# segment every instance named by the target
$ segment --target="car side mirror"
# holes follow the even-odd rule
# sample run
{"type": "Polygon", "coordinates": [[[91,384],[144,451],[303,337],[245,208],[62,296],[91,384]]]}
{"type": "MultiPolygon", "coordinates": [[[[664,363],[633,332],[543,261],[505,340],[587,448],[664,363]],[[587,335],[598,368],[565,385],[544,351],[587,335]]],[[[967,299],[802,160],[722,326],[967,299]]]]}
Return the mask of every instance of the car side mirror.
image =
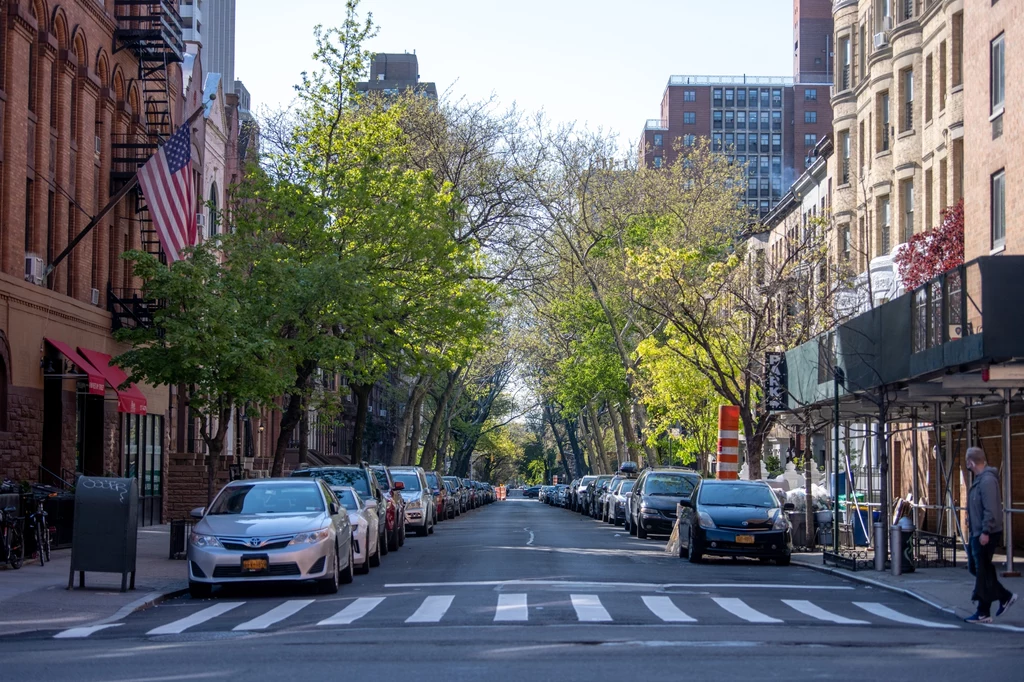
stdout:
{"type": "Polygon", "coordinates": [[[394,483],[394,487],[395,489],[400,491],[405,489],[405,487],[403,482],[399,481],[394,483]]]}
{"type": "Polygon", "coordinates": [[[365,507],[369,509],[375,509],[378,507],[378,503],[376,499],[373,499],[365,501],[365,507]]]}
{"type": "Polygon", "coordinates": [[[338,504],[334,502],[330,502],[329,505],[330,514],[332,515],[336,515],[340,512],[338,504]]]}
{"type": "Polygon", "coordinates": [[[692,501],[687,499],[683,499],[678,502],[679,506],[692,509],[693,505],[692,501]]]}
{"type": "Polygon", "coordinates": [[[787,512],[794,511],[796,506],[792,503],[785,503],[783,506],[783,510],[787,512]]]}
{"type": "Polygon", "coordinates": [[[199,507],[191,510],[190,517],[197,520],[202,519],[205,513],[205,507],[199,507]]]}

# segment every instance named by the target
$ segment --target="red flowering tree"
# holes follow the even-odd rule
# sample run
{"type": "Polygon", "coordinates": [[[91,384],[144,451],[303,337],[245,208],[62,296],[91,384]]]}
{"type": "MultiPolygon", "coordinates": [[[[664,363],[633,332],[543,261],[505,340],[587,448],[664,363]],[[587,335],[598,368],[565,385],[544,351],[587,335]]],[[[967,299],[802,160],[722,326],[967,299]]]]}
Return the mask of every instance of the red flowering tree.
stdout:
{"type": "Polygon", "coordinates": [[[908,291],[918,287],[933,278],[963,263],[964,259],[964,216],[963,199],[956,204],[943,210],[941,224],[934,229],[914,235],[894,257],[898,270],[898,274],[904,288],[908,291]]]}

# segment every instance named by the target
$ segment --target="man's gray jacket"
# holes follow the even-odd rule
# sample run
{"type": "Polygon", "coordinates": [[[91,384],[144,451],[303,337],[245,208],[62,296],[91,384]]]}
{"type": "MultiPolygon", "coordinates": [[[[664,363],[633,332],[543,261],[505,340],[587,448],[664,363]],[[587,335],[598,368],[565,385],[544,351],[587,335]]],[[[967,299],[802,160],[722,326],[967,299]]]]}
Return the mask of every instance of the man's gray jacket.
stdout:
{"type": "Polygon", "coordinates": [[[1000,496],[998,472],[994,467],[989,466],[976,476],[968,492],[968,521],[971,537],[976,537],[985,534],[1001,533],[1003,529],[1003,517],[1000,496]]]}

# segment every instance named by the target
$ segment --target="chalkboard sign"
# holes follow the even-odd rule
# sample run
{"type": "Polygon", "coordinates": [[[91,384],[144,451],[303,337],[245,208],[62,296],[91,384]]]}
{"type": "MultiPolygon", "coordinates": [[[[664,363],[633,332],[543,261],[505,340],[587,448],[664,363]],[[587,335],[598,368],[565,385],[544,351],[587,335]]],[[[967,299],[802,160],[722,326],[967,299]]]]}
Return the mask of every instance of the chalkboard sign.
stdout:
{"type": "Polygon", "coordinates": [[[132,575],[130,588],[134,590],[137,549],[138,507],[138,486],[135,478],[113,478],[80,476],[76,483],[73,539],[68,589],[72,589],[75,571],[79,572],[79,587],[84,587],[84,575],[86,571],[122,573],[121,591],[126,591],[128,587],[128,575],[132,575]]]}

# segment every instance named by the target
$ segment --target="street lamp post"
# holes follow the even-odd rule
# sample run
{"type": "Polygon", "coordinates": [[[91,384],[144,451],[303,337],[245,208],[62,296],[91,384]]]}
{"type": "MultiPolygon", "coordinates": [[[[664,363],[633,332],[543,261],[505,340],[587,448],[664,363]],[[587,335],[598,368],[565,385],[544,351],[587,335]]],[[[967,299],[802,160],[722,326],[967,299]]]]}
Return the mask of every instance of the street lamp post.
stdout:
{"type": "MultiPolygon", "coordinates": [[[[834,409],[834,461],[833,474],[834,478],[833,493],[833,547],[834,553],[839,554],[839,503],[838,499],[839,493],[839,447],[840,443],[839,432],[840,419],[839,408],[839,388],[845,385],[845,377],[843,368],[836,366],[833,373],[834,409]]],[[[849,503],[849,496],[847,502],[849,503]]]]}

